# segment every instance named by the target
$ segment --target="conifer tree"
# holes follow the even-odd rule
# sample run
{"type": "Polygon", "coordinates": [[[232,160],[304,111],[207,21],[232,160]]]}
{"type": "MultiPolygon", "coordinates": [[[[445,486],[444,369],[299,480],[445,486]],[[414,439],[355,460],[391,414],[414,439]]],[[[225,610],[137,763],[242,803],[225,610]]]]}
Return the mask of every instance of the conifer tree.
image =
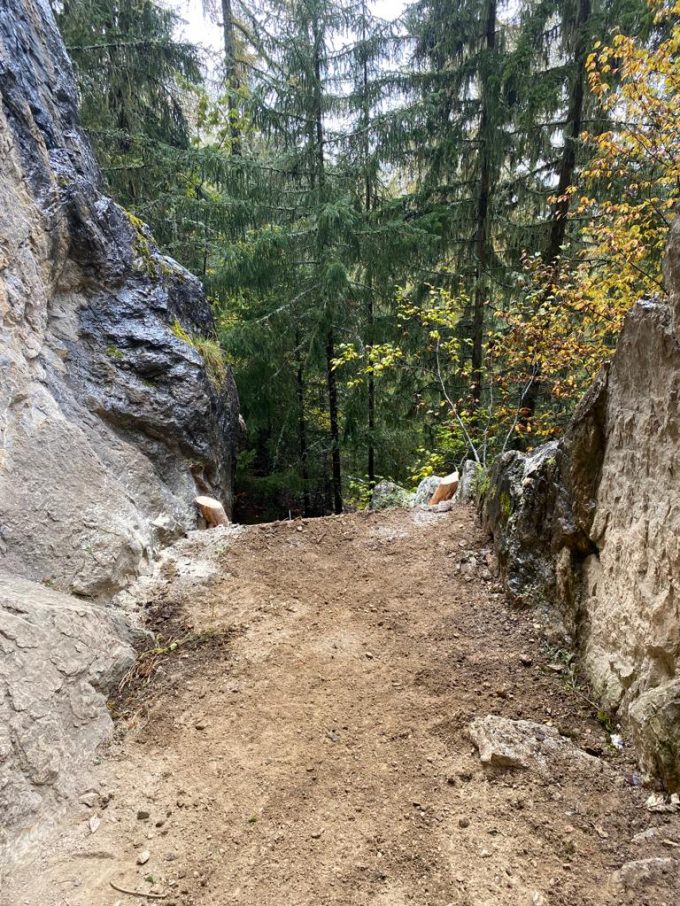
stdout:
{"type": "Polygon", "coordinates": [[[409,9],[408,24],[416,40],[414,60],[416,65],[411,87],[418,101],[411,140],[417,147],[418,203],[422,210],[436,210],[440,218],[443,250],[463,279],[471,305],[466,321],[470,340],[470,405],[474,410],[481,402],[484,333],[490,296],[499,261],[493,246],[493,227],[496,214],[496,189],[507,151],[508,137],[504,128],[508,117],[501,93],[504,58],[507,52],[507,35],[499,32],[497,0],[420,0],[409,9]]]}
{"type": "MultiPolygon", "coordinates": [[[[65,43],[75,64],[81,96],[81,116],[111,190],[120,203],[148,217],[164,194],[173,192],[182,155],[189,148],[190,130],[185,110],[183,96],[187,86],[199,86],[201,81],[198,53],[193,46],[177,41],[174,34],[179,20],[175,13],[150,0],[64,0],[58,19],[65,43]]],[[[149,216],[154,226],[162,224],[162,216],[149,216]]]]}

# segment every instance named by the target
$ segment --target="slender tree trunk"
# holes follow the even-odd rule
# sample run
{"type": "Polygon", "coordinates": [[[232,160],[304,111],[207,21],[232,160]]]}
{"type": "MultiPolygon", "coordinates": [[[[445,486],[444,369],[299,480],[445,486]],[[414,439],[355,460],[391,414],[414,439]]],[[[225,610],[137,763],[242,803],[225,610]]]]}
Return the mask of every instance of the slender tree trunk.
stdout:
{"type": "Polygon", "coordinates": [[[333,494],[333,507],[334,513],[339,514],[343,512],[341,472],[340,447],[336,376],[333,367],[333,362],[335,357],[334,344],[334,335],[332,329],[327,333],[326,348],[326,355],[328,390],[331,437],[332,486],[333,494]]]}
{"type": "Polygon", "coordinates": [[[592,0],[580,0],[577,24],[578,34],[576,49],[576,64],[577,70],[570,97],[557,192],[557,200],[552,211],[549,239],[543,255],[544,262],[550,267],[555,268],[565,238],[571,197],[566,191],[573,185],[576,166],[578,140],[582,130],[583,111],[585,98],[586,61],[588,51],[587,26],[592,10],[592,0]]]}
{"type": "MultiPolygon", "coordinates": [[[[331,441],[331,466],[333,509],[336,514],[343,512],[338,403],[336,374],[332,367],[335,356],[333,325],[333,314],[331,310],[329,326],[326,339],[326,358],[329,414],[331,441]]],[[[319,195],[319,204],[323,203],[325,192],[325,163],[322,94],[320,37],[315,23],[314,29],[315,47],[314,63],[316,96],[315,101],[316,149],[317,167],[317,183],[319,195]]]]}
{"type": "MultiPolygon", "coordinates": [[[[487,284],[486,275],[489,259],[489,208],[491,189],[493,142],[492,144],[491,126],[489,73],[485,73],[484,83],[481,90],[482,104],[480,120],[480,152],[479,187],[476,216],[475,243],[476,269],[476,283],[473,303],[472,322],[472,345],[471,402],[473,409],[478,408],[481,400],[484,332],[487,297],[487,284]]],[[[485,34],[485,45],[487,52],[491,53],[496,48],[497,0],[489,0],[487,7],[485,34]]]]}
{"type": "MultiPolygon", "coordinates": [[[[376,484],[375,463],[375,376],[372,370],[368,371],[368,440],[367,458],[368,480],[369,488],[372,492],[376,484]]],[[[372,283],[369,279],[369,291],[367,307],[367,347],[370,363],[374,334],[374,308],[372,292],[372,283]]]]}
{"type": "MultiPolygon", "coordinates": [[[[363,147],[365,179],[365,213],[369,214],[372,207],[372,186],[370,168],[370,140],[369,136],[370,114],[370,104],[368,94],[368,66],[366,46],[368,9],[366,0],[362,0],[362,25],[363,59],[362,82],[363,94],[362,125],[365,137],[363,147]]],[[[368,422],[367,457],[368,485],[371,493],[376,485],[375,462],[375,376],[371,366],[368,375],[368,385],[367,418],[368,422]]],[[[374,307],[372,275],[369,268],[366,278],[368,289],[368,296],[366,309],[367,329],[366,347],[369,365],[371,364],[374,339],[374,307]]]]}
{"type": "Polygon", "coordinates": [[[241,140],[240,129],[238,121],[239,111],[236,95],[239,87],[239,83],[236,68],[236,60],[232,5],[232,0],[221,0],[223,25],[224,60],[225,70],[225,85],[227,93],[227,104],[232,142],[231,150],[234,155],[241,156],[241,140]]]}
{"type": "Polygon", "coordinates": [[[310,515],[311,509],[310,501],[307,435],[305,409],[305,393],[304,370],[302,358],[300,352],[301,338],[299,330],[295,332],[296,389],[299,409],[298,416],[298,438],[301,473],[303,484],[303,511],[305,516],[310,515]]]}
{"type": "MultiPolygon", "coordinates": [[[[557,199],[552,208],[548,240],[541,258],[548,269],[549,281],[543,299],[552,294],[558,278],[559,268],[559,259],[566,234],[571,196],[567,190],[573,185],[577,158],[577,146],[582,127],[586,87],[586,62],[588,50],[587,27],[592,11],[592,0],[580,0],[576,27],[578,31],[575,54],[576,71],[570,94],[566,125],[564,131],[564,143],[556,192],[557,199]]],[[[534,416],[541,391],[540,371],[524,392],[520,405],[521,412],[518,426],[525,431],[534,416]]]]}

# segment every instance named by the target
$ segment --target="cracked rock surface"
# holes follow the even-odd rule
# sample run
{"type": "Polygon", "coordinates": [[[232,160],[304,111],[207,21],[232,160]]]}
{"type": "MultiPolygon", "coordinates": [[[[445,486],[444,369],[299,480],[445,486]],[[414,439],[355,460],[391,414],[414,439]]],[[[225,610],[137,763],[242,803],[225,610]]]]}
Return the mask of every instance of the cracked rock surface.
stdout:
{"type": "Polygon", "coordinates": [[[230,508],[238,423],[238,399],[230,372],[220,384],[210,377],[195,343],[181,338],[213,335],[213,320],[199,280],[157,250],[146,227],[104,195],[100,173],[77,119],[77,94],[72,70],[47,0],[2,0],[0,17],[0,844],[17,847],[17,835],[29,842],[57,816],[68,798],[81,791],[97,747],[113,730],[104,695],[133,659],[128,631],[114,608],[97,607],[148,569],[158,549],[197,524],[193,501],[196,492],[210,493],[230,508]]]}
{"type": "Polygon", "coordinates": [[[61,805],[82,787],[96,748],[111,736],[113,725],[107,710],[104,692],[134,663],[134,654],[126,628],[113,612],[16,577],[0,574],[0,815],[0,851],[10,840],[10,832],[33,830],[37,816],[57,817],[61,805]]]}

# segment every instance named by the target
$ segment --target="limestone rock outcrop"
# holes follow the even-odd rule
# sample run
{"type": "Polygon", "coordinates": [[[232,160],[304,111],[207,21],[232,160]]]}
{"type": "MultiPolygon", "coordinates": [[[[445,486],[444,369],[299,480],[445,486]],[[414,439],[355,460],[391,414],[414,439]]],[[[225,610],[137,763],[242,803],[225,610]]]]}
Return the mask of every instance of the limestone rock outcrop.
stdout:
{"type": "Polygon", "coordinates": [[[146,227],[102,194],[100,174],[77,120],[77,95],[70,65],[47,0],[3,0],[0,29],[0,569],[77,594],[100,598],[112,594],[145,568],[157,546],[196,524],[193,499],[198,492],[214,495],[230,510],[232,477],[238,437],[238,399],[230,372],[220,387],[211,378],[196,347],[186,336],[210,336],[214,324],[199,281],[156,249],[146,227]]]}
{"type": "Polygon", "coordinates": [[[584,667],[601,702],[616,713],[637,746],[644,769],[661,777],[670,789],[680,789],[680,365],[680,219],[672,230],[665,263],[668,297],[639,302],[628,315],[612,363],[604,369],[578,409],[564,439],[529,454],[507,453],[494,463],[482,506],[485,522],[493,535],[506,590],[517,603],[557,606],[565,627],[582,651],[584,667]]]}

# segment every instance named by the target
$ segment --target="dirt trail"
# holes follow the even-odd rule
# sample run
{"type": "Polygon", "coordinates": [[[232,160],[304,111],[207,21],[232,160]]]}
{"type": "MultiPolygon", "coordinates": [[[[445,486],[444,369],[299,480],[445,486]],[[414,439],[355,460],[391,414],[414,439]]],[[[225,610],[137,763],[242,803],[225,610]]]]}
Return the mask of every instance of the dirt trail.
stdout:
{"type": "Polygon", "coordinates": [[[488,568],[484,543],[472,511],[462,508],[443,515],[418,510],[358,515],[195,534],[166,557],[155,586],[148,585],[148,611],[154,628],[171,638],[195,632],[203,638],[162,657],[152,683],[132,694],[120,736],[98,767],[98,793],[54,837],[35,849],[36,863],[16,870],[4,895],[11,906],[106,906],[161,902],[173,906],[320,906],[324,904],[493,906],[678,903],[664,861],[659,884],[638,879],[626,889],[611,878],[627,860],[674,856],[680,834],[678,815],[651,815],[643,805],[650,792],[631,785],[632,764],[612,749],[590,706],[557,675],[536,614],[509,610],[488,568]],[[488,714],[550,722],[596,756],[585,770],[577,763],[557,766],[549,772],[485,770],[465,731],[471,719],[488,714]],[[114,891],[112,882],[124,889],[167,896],[161,901],[114,891]],[[631,842],[633,835],[651,827],[660,828],[643,842],[631,842]],[[94,815],[102,820],[93,834],[87,823],[94,815]],[[146,849],[149,861],[136,863],[146,849]]]}

